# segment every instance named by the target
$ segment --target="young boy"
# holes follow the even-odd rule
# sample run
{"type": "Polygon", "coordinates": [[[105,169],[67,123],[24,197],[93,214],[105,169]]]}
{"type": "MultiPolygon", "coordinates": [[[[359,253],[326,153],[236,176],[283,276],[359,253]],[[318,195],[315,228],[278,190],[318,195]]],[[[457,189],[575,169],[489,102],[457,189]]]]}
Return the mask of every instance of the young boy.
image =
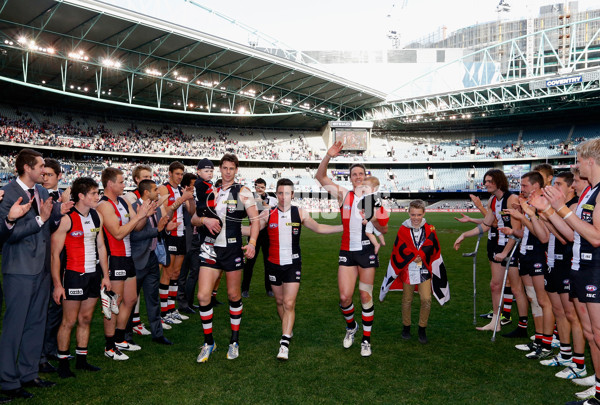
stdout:
{"type": "MultiPolygon", "coordinates": [[[[432,286],[432,274],[438,267],[442,280],[446,278],[444,265],[441,259],[440,246],[434,226],[427,224],[425,217],[425,203],[421,200],[412,200],[409,205],[409,218],[403,223],[398,232],[387,274],[383,281],[380,296],[380,302],[384,299],[394,279],[399,276],[403,286],[402,309],[403,331],[401,335],[403,339],[410,339],[411,317],[411,308],[415,286],[417,284],[421,303],[418,334],[419,342],[423,344],[427,343],[426,329],[431,308],[432,286]]],[[[440,298],[436,297],[441,304],[440,298]]]]}
{"type": "Polygon", "coordinates": [[[356,188],[356,193],[357,197],[363,196],[363,200],[359,204],[359,208],[363,209],[365,213],[365,218],[362,223],[366,225],[365,233],[373,245],[374,246],[375,254],[377,254],[381,246],[385,246],[385,240],[383,234],[375,229],[373,223],[368,220],[372,217],[375,207],[379,208],[381,205],[377,193],[380,183],[377,177],[369,176],[364,179],[362,185],[356,188]]]}
{"type": "MultiPolygon", "coordinates": [[[[216,214],[215,207],[215,188],[212,183],[212,179],[214,174],[214,164],[208,159],[205,158],[200,160],[197,166],[197,173],[199,177],[195,184],[196,200],[196,215],[200,218],[212,218],[219,219],[219,223],[222,227],[222,222],[216,214]]],[[[214,261],[215,257],[214,248],[214,240],[217,235],[213,235],[207,231],[204,227],[198,227],[199,236],[201,245],[200,256],[208,260],[214,261]]]]}

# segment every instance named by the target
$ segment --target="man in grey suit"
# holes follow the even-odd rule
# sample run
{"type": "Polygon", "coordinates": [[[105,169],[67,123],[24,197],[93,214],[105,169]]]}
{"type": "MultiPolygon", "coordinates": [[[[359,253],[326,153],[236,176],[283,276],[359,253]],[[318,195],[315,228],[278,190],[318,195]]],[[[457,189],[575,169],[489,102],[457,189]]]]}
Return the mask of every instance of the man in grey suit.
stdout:
{"type": "MultiPolygon", "coordinates": [[[[160,344],[171,345],[171,341],[164,337],[161,316],[160,317],[159,286],[160,276],[159,263],[155,252],[158,236],[165,228],[169,231],[176,229],[177,224],[169,220],[167,216],[161,217],[160,209],[157,209],[154,215],[147,218],[144,229],[132,232],[130,237],[131,243],[131,255],[135,265],[138,297],[141,289],[143,287],[149,323],[153,341],[160,344]]],[[[158,201],[159,196],[156,183],[152,180],[146,179],[138,182],[138,191],[141,197],[131,205],[135,213],[139,207],[145,200],[158,201]]],[[[129,334],[132,328],[127,327],[129,334]]]]}
{"type": "Polygon", "coordinates": [[[0,206],[0,217],[13,227],[3,247],[2,254],[2,268],[6,306],[3,322],[3,329],[0,338],[0,382],[2,394],[10,398],[30,398],[34,395],[26,391],[23,387],[52,387],[55,383],[38,378],[38,364],[41,353],[50,288],[50,223],[60,217],[60,206],[53,210],[53,205],[47,191],[41,186],[44,161],[40,153],[30,149],[22,149],[15,160],[18,178],[4,187],[4,200],[0,206]],[[31,209],[21,218],[15,221],[8,217],[10,207],[20,198],[31,203],[31,209]]]}

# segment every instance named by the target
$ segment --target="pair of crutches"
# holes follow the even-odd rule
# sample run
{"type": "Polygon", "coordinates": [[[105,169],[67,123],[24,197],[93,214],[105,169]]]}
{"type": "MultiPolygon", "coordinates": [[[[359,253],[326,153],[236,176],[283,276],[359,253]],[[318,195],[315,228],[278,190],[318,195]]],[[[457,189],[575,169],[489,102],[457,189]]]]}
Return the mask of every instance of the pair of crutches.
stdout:
{"type": "MultiPolygon", "coordinates": [[[[494,329],[491,341],[495,342],[496,331],[500,320],[500,315],[503,302],[503,296],[509,269],[513,257],[519,244],[520,239],[510,234],[509,238],[515,240],[515,243],[508,258],[506,260],[506,264],[498,307],[494,329]]],[[[483,233],[479,233],[474,252],[463,253],[463,257],[473,257],[473,323],[475,326],[477,321],[476,296],[476,272],[477,254],[483,233]]]]}

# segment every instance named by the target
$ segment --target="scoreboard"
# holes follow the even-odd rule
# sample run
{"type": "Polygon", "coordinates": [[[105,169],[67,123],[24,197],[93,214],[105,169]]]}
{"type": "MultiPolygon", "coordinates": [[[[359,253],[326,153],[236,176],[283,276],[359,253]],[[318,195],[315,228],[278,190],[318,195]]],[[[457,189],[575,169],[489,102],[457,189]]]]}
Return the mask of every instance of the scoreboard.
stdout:
{"type": "Polygon", "coordinates": [[[341,141],[343,145],[343,150],[350,151],[365,151],[369,148],[371,132],[373,126],[373,122],[357,121],[335,121],[329,123],[333,134],[333,142],[341,141]]]}

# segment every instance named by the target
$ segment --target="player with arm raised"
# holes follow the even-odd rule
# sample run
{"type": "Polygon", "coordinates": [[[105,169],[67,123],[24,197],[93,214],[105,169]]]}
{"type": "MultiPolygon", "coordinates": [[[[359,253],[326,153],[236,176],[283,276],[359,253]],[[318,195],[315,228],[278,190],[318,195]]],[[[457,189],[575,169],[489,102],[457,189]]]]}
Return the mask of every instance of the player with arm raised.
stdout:
{"type": "MultiPolygon", "coordinates": [[[[351,348],[355,335],[358,330],[358,324],[354,319],[354,308],[352,300],[358,278],[362,312],[363,336],[361,344],[361,356],[366,357],[371,355],[371,348],[370,339],[374,313],[373,294],[373,286],[375,274],[375,269],[379,264],[377,256],[374,251],[374,247],[366,235],[362,215],[357,203],[362,200],[355,195],[355,188],[361,185],[366,175],[366,168],[361,164],[353,164],[350,168],[350,179],[353,189],[350,191],[334,183],[327,175],[327,166],[330,160],[339,155],[343,148],[342,143],[338,141],[331,146],[318,168],[315,178],[325,190],[337,199],[340,207],[343,230],[341,249],[339,254],[338,281],[340,297],[340,307],[346,322],[346,333],[342,343],[345,348],[351,348]]],[[[387,233],[387,223],[390,215],[381,207],[371,219],[376,228],[383,233],[387,233]]]]}

